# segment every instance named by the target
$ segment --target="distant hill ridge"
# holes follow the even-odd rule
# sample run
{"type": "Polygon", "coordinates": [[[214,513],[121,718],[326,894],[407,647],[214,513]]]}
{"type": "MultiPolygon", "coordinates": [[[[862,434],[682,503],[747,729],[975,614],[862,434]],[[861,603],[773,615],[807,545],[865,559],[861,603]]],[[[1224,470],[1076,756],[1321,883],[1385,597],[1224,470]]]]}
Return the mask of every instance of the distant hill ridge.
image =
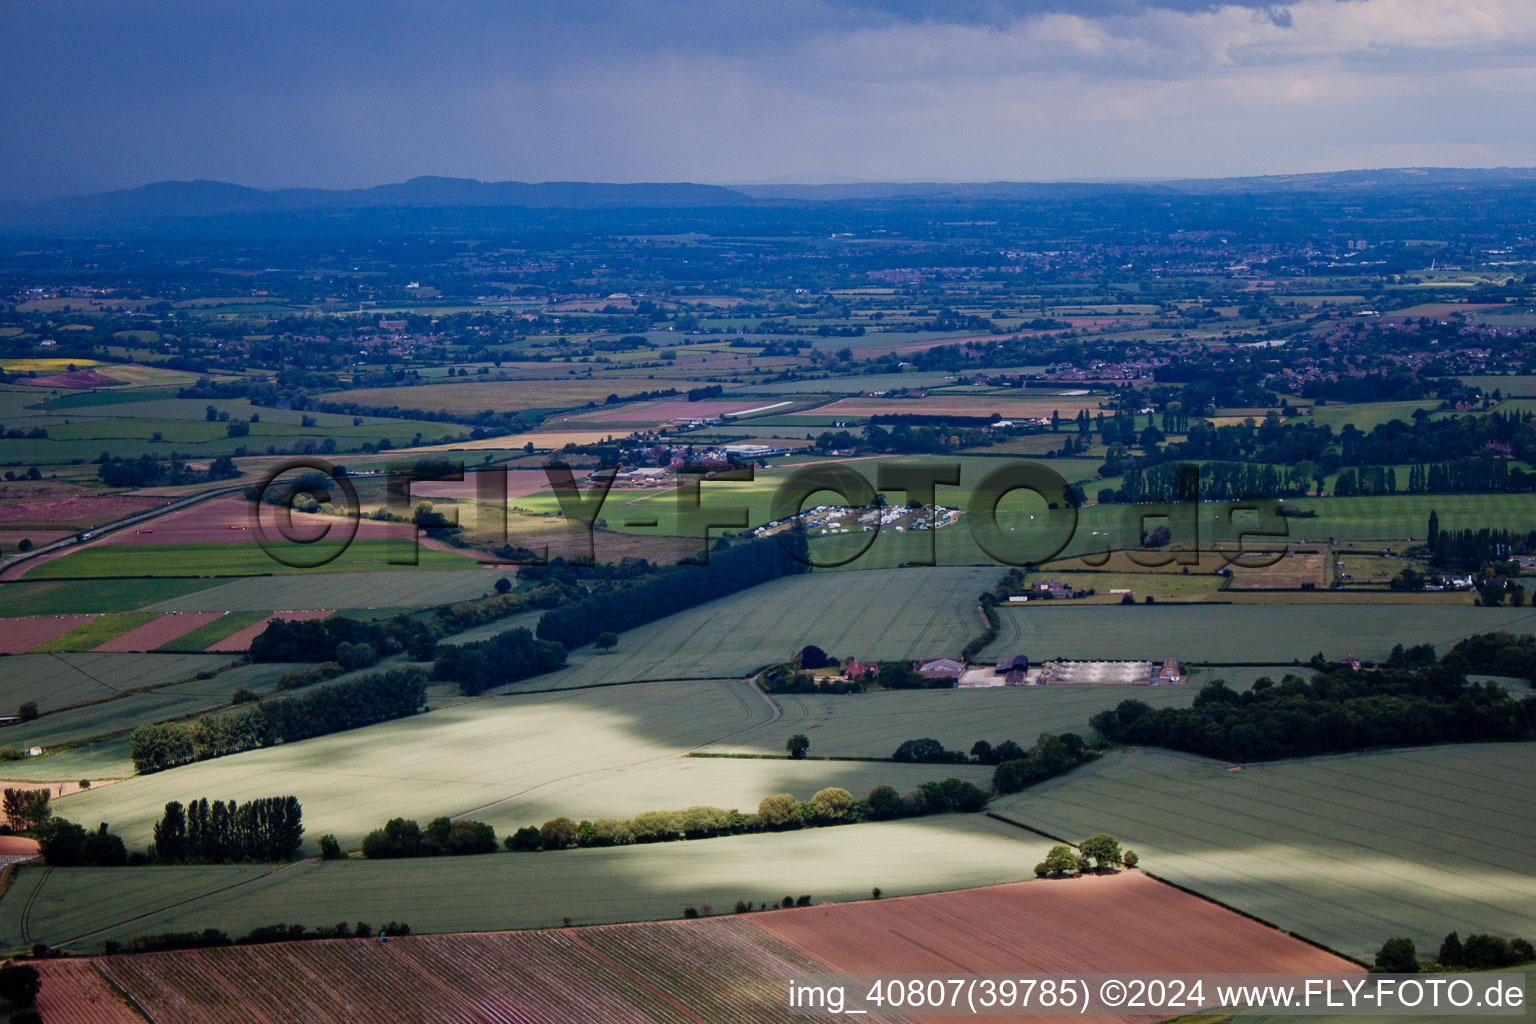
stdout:
{"type": "Polygon", "coordinates": [[[211,180],[163,181],[129,189],[22,204],[0,204],[0,229],[29,231],[84,230],[244,216],[343,213],[362,210],[710,208],[809,203],[904,201],[1067,200],[1118,194],[1210,194],[1300,192],[1333,193],[1536,186],[1536,168],[1401,168],[1216,179],[1030,182],[937,182],[741,185],[732,187],[684,182],[637,183],[480,181],[475,179],[428,176],[368,188],[337,190],[306,188],[266,190],[211,180]]]}

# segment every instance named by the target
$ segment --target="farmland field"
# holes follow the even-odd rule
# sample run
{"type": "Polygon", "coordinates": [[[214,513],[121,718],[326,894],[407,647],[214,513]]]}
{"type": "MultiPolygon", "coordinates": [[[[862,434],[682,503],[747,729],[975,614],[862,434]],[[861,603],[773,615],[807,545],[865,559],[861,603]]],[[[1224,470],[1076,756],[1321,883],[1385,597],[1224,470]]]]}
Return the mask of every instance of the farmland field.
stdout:
{"type": "Polygon", "coordinates": [[[69,612],[97,613],[133,610],[151,603],[184,596],[218,584],[211,581],[191,579],[141,579],[129,584],[104,585],[98,581],[13,581],[0,585],[0,597],[4,598],[6,613],[18,616],[57,614],[69,612]]]}
{"type": "Polygon", "coordinates": [[[1112,875],[1038,881],[959,892],[818,907],[806,912],[754,916],[750,921],[842,973],[898,972],[928,974],[952,972],[1008,973],[1027,963],[1030,973],[1064,975],[1085,972],[1329,972],[1356,973],[1360,968],[1307,943],[1131,870],[1112,875]]]}
{"type": "MultiPolygon", "coordinates": [[[[889,757],[904,739],[936,737],[948,749],[968,752],[977,739],[995,744],[1009,738],[1028,748],[1041,733],[1077,732],[1087,737],[1091,716],[1126,699],[1142,700],[1155,707],[1187,707],[1205,680],[1224,677],[1234,689],[1246,689],[1252,670],[1217,669],[1197,674],[1187,685],[1166,687],[1078,685],[1051,687],[1006,687],[953,690],[880,691],[850,696],[774,694],[770,697],[784,712],[777,722],[705,748],[707,752],[783,753],[789,735],[804,734],[811,742],[810,755],[889,757]]],[[[1285,669],[1269,670],[1277,679],[1285,669]]]]}
{"type": "MultiPolygon", "coordinates": [[[[346,573],[295,574],[281,577],[252,577],[225,582],[183,594],[173,595],[145,607],[150,611],[268,611],[279,606],[344,609],[386,607],[425,606],[480,597],[490,592],[500,573],[437,570],[422,568],[346,573]]],[[[133,588],[146,585],[135,581],[133,588]]]]}
{"type": "MultiPolygon", "coordinates": [[[[114,795],[84,793],[60,804],[60,812],[83,820],[110,810],[112,825],[133,845],[145,844],[165,802],[208,792],[244,800],[277,792],[297,794],[304,806],[310,843],[329,831],[355,845],[366,832],[399,815],[427,820],[442,814],[459,814],[523,796],[568,779],[663,759],[768,720],[771,709],[740,681],[656,683],[591,690],[492,697],[447,706],[411,718],[206,761],[119,784],[114,795]]],[[[648,803],[630,813],[696,804],[682,790],[661,807],[648,803]]],[[[767,788],[759,797],[782,790],[767,788]]]]}
{"type": "Polygon", "coordinates": [[[94,620],[98,616],[77,614],[64,615],[31,616],[2,620],[5,624],[4,636],[0,640],[0,654],[22,654],[70,632],[94,620]]]}
{"type": "Polygon", "coordinates": [[[232,635],[266,618],[265,613],[253,611],[196,613],[215,615],[215,617],[178,636],[163,642],[159,649],[166,652],[203,652],[232,635]]]}
{"type": "MultiPolygon", "coordinates": [[[[48,749],[85,739],[125,731],[142,724],[205,711],[228,704],[231,695],[241,687],[257,690],[268,688],[277,676],[296,667],[282,662],[239,666],[206,679],[188,678],[144,692],[129,692],[120,697],[43,715],[34,720],[5,727],[5,742],[20,747],[35,745],[48,749]]],[[[125,654],[101,654],[96,657],[154,664],[166,655],[144,656],[125,654]]],[[[214,666],[229,660],[209,654],[199,659],[214,666]]],[[[7,768],[0,764],[0,776],[7,768]]]]}
{"type": "MultiPolygon", "coordinates": [[[[110,992],[97,970],[163,1024],[311,1020],[296,1010],[300,1003],[335,1020],[354,1017],[420,1022],[567,1020],[669,1024],[726,1020],[765,1024],[784,1020],[784,980],[835,971],[896,973],[1009,972],[1024,954],[1036,970],[1056,973],[1178,971],[1354,973],[1361,969],[1316,948],[1135,872],[1066,882],[1034,881],[944,893],[675,922],[537,931],[408,936],[383,944],[366,940],[304,942],[43,963],[44,978],[99,999],[110,992]],[[1080,925],[1085,916],[1103,923],[1111,942],[1080,925]],[[1179,920],[1184,942],[1170,942],[1166,927],[1179,920]]],[[[1095,1024],[1139,1017],[1094,1017],[1095,1024]]],[[[870,1015],[876,1021],[908,1018],[870,1015]]]]}
{"type": "Polygon", "coordinates": [[[1411,936],[1422,950],[1433,950],[1451,929],[1513,935],[1525,933],[1536,916],[1536,839],[1529,807],[1536,790],[1536,744],[1478,744],[1380,752],[1254,765],[1231,771],[1220,762],[1159,750],[1128,749],[992,805],[999,814],[1050,834],[1069,838],[1108,830],[1138,851],[1146,870],[1353,956],[1369,958],[1388,936],[1411,936]]]}
{"type": "MultiPolygon", "coordinates": [[[[317,560],[326,553],[340,551],[339,556],[317,568],[295,568],[277,561],[256,543],[225,543],[177,545],[96,545],[40,564],[25,574],[27,579],[74,578],[289,575],[399,569],[390,562],[396,550],[392,541],[383,539],[359,539],[344,548],[325,540],[294,554],[308,561],[317,560]]],[[[460,555],[421,547],[418,553],[420,569],[472,568],[475,562],[460,555]]]]}
{"type": "Polygon", "coordinates": [[[625,632],[614,652],[600,655],[588,647],[573,652],[567,669],[516,686],[540,688],[685,676],[716,677],[744,674],[787,658],[811,642],[838,657],[855,656],[861,659],[952,656],[983,627],[976,609],[976,596],[996,582],[996,568],[911,568],[863,573],[806,574],[771,582],[625,632]]]}
{"type": "Polygon", "coordinates": [[[305,862],[281,869],[258,865],[23,870],[0,903],[0,943],[9,948],[42,941],[80,951],[97,950],[104,939],[213,926],[238,934],[271,922],[406,921],[416,933],[556,926],[567,916],[576,924],[678,917],[684,905],[728,910],[738,899],[770,900],[806,893],[821,901],[864,899],[876,885],[892,896],[1017,881],[1027,876],[1051,843],[1036,835],[982,815],[943,815],[900,821],[662,844],[519,855],[506,853],[432,860],[305,862]]]}
{"type": "Polygon", "coordinates": [[[1159,659],[1172,656],[1182,662],[1279,663],[1308,660],[1319,649],[1328,657],[1384,658],[1395,644],[1406,641],[1435,644],[1443,653],[1452,643],[1473,634],[1498,630],[1529,632],[1536,628],[1536,610],[1528,608],[1483,609],[1467,605],[1420,605],[1354,604],[1073,606],[1073,602],[1053,601],[997,609],[1002,623],[999,638],[982,652],[983,659],[1026,652],[1035,661],[1058,657],[1100,659],[1159,659]]]}
{"type": "Polygon", "coordinates": [[[176,655],[141,658],[105,653],[78,653],[58,655],[18,655],[0,662],[5,674],[0,690],[0,708],[9,713],[15,706],[28,701],[35,702],[43,711],[112,695],[123,690],[155,686],[190,678],[200,671],[218,669],[234,660],[225,656],[176,655]]]}
{"type": "Polygon", "coordinates": [[[123,633],[146,624],[156,617],[153,613],[123,612],[99,616],[82,623],[68,632],[52,638],[32,649],[37,653],[52,653],[93,650],[123,633]]]}
{"type": "Polygon", "coordinates": [[[463,414],[474,414],[488,409],[501,412],[535,409],[566,409],[586,406],[590,402],[601,406],[611,393],[624,397],[669,386],[685,391],[700,382],[682,381],[662,383],[644,378],[601,377],[593,379],[542,380],[537,382],[473,381],[415,386],[349,390],[325,395],[325,402],[352,403],[366,407],[417,409],[432,412],[442,410],[463,414]]]}
{"type": "Polygon", "coordinates": [[[208,612],[198,613],[173,613],[146,613],[153,617],[141,625],[126,631],[99,645],[94,649],[101,652],[139,652],[152,651],[170,643],[190,632],[222,617],[221,613],[208,612]]]}

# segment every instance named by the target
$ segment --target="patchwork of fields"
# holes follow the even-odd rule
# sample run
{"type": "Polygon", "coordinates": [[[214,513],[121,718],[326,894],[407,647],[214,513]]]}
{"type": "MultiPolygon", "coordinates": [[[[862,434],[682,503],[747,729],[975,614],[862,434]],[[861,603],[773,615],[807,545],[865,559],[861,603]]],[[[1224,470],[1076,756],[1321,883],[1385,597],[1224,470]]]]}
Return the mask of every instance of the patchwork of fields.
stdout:
{"type": "Polygon", "coordinates": [[[415,932],[474,931],[558,926],[566,916],[575,924],[676,918],[686,905],[726,912],[740,898],[766,902],[807,893],[819,901],[865,899],[876,885],[892,896],[1017,881],[1026,878],[1049,846],[1049,840],[983,815],[945,815],[900,821],[662,844],[423,860],[304,862],[276,870],[267,865],[117,868],[31,869],[21,872],[0,904],[0,947],[13,948],[41,940],[79,952],[96,951],[104,939],[216,927],[237,935],[272,922],[406,921],[415,932]]]}
{"type": "Polygon", "coordinates": [[[1433,951],[1448,931],[1526,934],[1536,916],[1536,823],[1529,811],[1536,794],[1536,744],[1476,744],[1326,757],[1230,769],[1219,762],[1171,752],[1135,749],[1117,753],[992,805],[998,814],[1046,833],[1071,838],[1108,830],[1138,851],[1146,870],[1353,956],[1370,958],[1388,936],[1409,936],[1421,950],[1433,951]]]}
{"type": "MultiPolygon", "coordinates": [[[[111,992],[103,978],[124,991],[155,1020],[179,1024],[297,1020],[299,1002],[333,1020],[356,1018],[420,1022],[565,1020],[668,1024],[727,1021],[765,1024],[785,1020],[785,979],[835,972],[967,973],[1016,971],[1021,955],[1040,972],[1236,971],[1355,972],[1359,969],[1316,948],[1134,872],[1071,882],[1033,882],[922,896],[678,922],[539,931],[405,937],[388,941],[338,940],[44,963],[44,993],[55,988],[49,1019],[86,1020],[83,1011],[97,1005],[100,1024],[123,1024],[133,1017],[108,1015],[111,992]],[[1161,922],[1184,921],[1183,941],[1170,942],[1161,922]],[[1080,927],[1091,916],[1108,936],[1080,927]]],[[[1098,1024],[1141,1019],[1128,1014],[1088,1018],[1098,1024]]],[[[904,1021],[910,1018],[878,1012],[866,1020],[904,1021]]]]}

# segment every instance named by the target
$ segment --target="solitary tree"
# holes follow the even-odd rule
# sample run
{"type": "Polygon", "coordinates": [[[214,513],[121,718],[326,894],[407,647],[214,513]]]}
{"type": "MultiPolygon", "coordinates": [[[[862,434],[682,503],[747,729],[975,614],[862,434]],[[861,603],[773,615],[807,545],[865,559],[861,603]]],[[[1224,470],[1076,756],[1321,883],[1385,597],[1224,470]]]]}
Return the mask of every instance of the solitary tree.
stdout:
{"type": "Polygon", "coordinates": [[[496,594],[507,594],[512,588],[512,584],[510,580],[507,576],[500,576],[497,580],[494,586],[496,594]]]}
{"type": "Polygon", "coordinates": [[[1392,938],[1387,940],[1376,956],[1374,971],[1385,973],[1416,973],[1420,970],[1415,946],[1412,940],[1407,938],[1392,938]]]}
{"type": "Polygon", "coordinates": [[[618,640],[617,633],[610,631],[604,631],[597,636],[595,640],[595,645],[598,650],[605,652],[614,648],[617,644],[618,640]]]}
{"type": "Polygon", "coordinates": [[[810,747],[810,740],[803,734],[795,734],[786,741],[786,749],[792,759],[804,759],[810,747]]]}
{"type": "Polygon", "coordinates": [[[1077,855],[1069,846],[1059,845],[1052,848],[1048,853],[1043,864],[1046,874],[1053,876],[1060,876],[1072,873],[1077,870],[1077,855]]]}
{"type": "Polygon", "coordinates": [[[1124,861],[1119,842],[1109,835],[1100,833],[1084,840],[1080,845],[1080,850],[1083,855],[1093,860],[1097,868],[1102,869],[1118,866],[1124,861]]]}

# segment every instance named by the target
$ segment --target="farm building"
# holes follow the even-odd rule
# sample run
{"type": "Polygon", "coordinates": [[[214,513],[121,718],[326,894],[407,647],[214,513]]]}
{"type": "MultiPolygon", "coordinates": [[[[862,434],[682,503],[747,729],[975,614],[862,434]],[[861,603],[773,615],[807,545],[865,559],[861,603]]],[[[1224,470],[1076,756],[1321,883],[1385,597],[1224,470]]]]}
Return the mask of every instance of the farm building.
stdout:
{"type": "Polygon", "coordinates": [[[919,661],[915,667],[917,673],[927,679],[945,678],[958,680],[965,667],[960,661],[950,658],[936,658],[919,661]]]}
{"type": "Polygon", "coordinates": [[[850,680],[858,680],[867,676],[872,677],[878,677],[878,665],[872,662],[867,663],[850,657],[843,664],[843,676],[850,680]]]}
{"type": "Polygon", "coordinates": [[[1029,670],[1029,659],[1027,655],[1020,654],[997,662],[995,670],[998,674],[1005,674],[1014,670],[1029,670]]]}
{"type": "Polygon", "coordinates": [[[1046,685],[1113,684],[1122,685],[1147,684],[1153,680],[1156,668],[1151,661],[1053,661],[1044,666],[1043,681],[1046,685]]]}
{"type": "Polygon", "coordinates": [[[1186,675],[1182,673],[1178,662],[1172,658],[1168,658],[1151,678],[1152,685],[1179,685],[1185,681],[1186,675]]]}

